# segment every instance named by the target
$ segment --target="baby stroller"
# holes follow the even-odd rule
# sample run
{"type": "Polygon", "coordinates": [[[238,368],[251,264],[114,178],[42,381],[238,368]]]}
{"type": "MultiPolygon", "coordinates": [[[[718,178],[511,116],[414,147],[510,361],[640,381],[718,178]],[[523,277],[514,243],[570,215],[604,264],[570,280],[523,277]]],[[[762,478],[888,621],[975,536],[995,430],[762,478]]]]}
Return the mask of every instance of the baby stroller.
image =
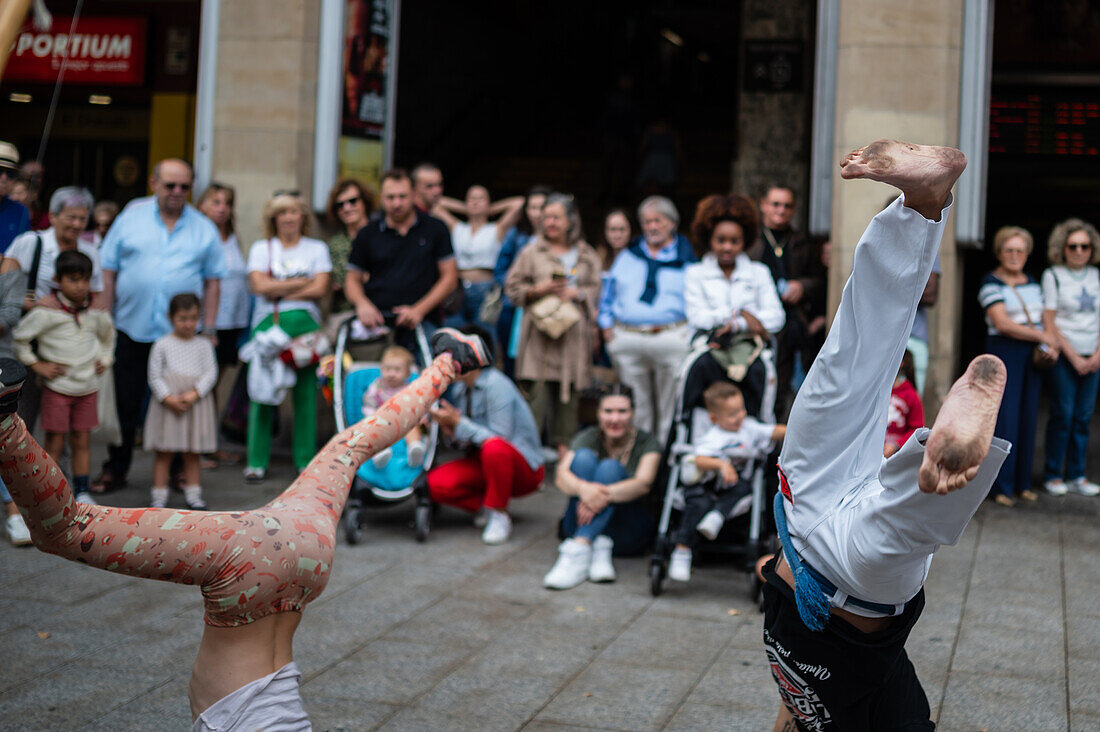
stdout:
{"type": "MultiPolygon", "coordinates": [[[[399,440],[392,447],[392,458],[385,468],[379,470],[369,459],[360,467],[353,481],[343,515],[346,540],[352,545],[359,544],[367,508],[393,507],[412,497],[416,500],[414,519],[416,540],[422,542],[426,540],[431,526],[431,505],[426,477],[435,455],[438,437],[438,425],[431,421],[427,428],[425,460],[422,466],[414,467],[408,466],[405,441],[399,440]]],[[[361,419],[363,398],[368,387],[382,375],[378,362],[353,361],[346,367],[345,359],[350,347],[387,340],[389,333],[383,333],[359,340],[352,335],[355,319],[351,318],[341,325],[337,334],[333,375],[333,402],[337,432],[361,419]]],[[[418,325],[415,330],[416,349],[414,353],[421,368],[431,362],[431,352],[427,338],[422,328],[418,325]]],[[[415,379],[418,371],[415,367],[410,379],[415,379]]]]}
{"type": "MultiPolygon", "coordinates": [[[[693,453],[693,445],[712,425],[704,407],[703,394],[708,387],[719,380],[731,381],[741,389],[749,415],[764,423],[773,423],[777,381],[773,342],[759,354],[760,367],[752,368],[742,381],[733,382],[714,358],[705,342],[694,349],[682,366],[679,377],[680,390],[673,421],[662,456],[663,467],[654,488],[653,496],[660,506],[657,533],[649,571],[651,595],[658,596],[662,591],[684,506],[684,459],[693,453]]],[[[751,501],[745,514],[739,510],[745,501],[740,502],[714,541],[701,541],[694,555],[716,555],[737,560],[739,567],[749,572],[750,590],[755,598],[759,590],[759,582],[753,570],[757,558],[771,552],[774,541],[768,517],[770,506],[765,485],[764,459],[752,461],[751,501]]]]}

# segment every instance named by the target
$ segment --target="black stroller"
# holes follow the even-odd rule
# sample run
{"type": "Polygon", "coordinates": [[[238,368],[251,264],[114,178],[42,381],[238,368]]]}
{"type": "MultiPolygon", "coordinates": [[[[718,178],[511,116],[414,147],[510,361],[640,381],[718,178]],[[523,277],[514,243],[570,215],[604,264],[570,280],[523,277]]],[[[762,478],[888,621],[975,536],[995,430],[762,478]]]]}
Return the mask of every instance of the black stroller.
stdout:
{"type": "MultiPolygon", "coordinates": [[[[650,565],[650,590],[654,597],[662,592],[684,507],[683,488],[684,459],[694,453],[693,444],[712,425],[703,406],[703,392],[712,384],[720,380],[730,381],[740,387],[749,414],[764,423],[773,423],[777,381],[774,357],[774,345],[763,350],[758,357],[759,366],[750,369],[742,381],[734,382],[729,378],[705,345],[695,348],[682,366],[679,379],[680,389],[673,421],[662,456],[662,469],[654,488],[653,496],[660,509],[656,539],[650,565]]],[[[753,570],[757,558],[772,551],[774,541],[770,520],[770,504],[765,486],[764,460],[755,460],[752,468],[751,503],[746,514],[735,511],[714,541],[700,543],[698,554],[717,555],[735,560],[736,566],[749,572],[750,590],[755,598],[759,590],[759,582],[753,570]]]]}
{"type": "MultiPolygon", "coordinates": [[[[408,466],[405,442],[400,439],[393,447],[393,457],[383,469],[376,468],[369,460],[360,467],[353,481],[343,515],[343,524],[348,544],[359,544],[367,508],[391,507],[415,496],[416,503],[414,518],[416,540],[422,542],[426,540],[431,527],[431,506],[426,477],[436,453],[439,427],[432,421],[427,429],[425,460],[421,467],[408,466]]],[[[337,430],[341,431],[361,418],[363,398],[368,386],[382,375],[378,362],[352,361],[348,348],[386,339],[388,334],[358,340],[352,337],[353,317],[342,324],[337,334],[333,375],[333,403],[337,430]]],[[[431,362],[431,350],[423,329],[418,325],[415,330],[416,346],[414,353],[421,367],[431,362]]],[[[409,380],[417,376],[415,370],[409,380]]]]}

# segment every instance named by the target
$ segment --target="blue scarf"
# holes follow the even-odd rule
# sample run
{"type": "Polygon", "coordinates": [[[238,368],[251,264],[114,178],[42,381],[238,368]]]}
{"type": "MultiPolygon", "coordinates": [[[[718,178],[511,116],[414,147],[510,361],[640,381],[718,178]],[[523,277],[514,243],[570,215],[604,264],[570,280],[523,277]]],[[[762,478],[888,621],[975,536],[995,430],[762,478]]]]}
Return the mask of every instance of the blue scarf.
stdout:
{"type": "Polygon", "coordinates": [[[639,301],[648,305],[652,304],[657,295],[657,276],[660,269],[665,268],[681,269],[687,265],[697,261],[690,243],[683,235],[676,235],[676,257],[669,261],[658,261],[649,256],[645,242],[644,237],[640,237],[628,246],[627,251],[645,263],[647,267],[645,287],[639,301]]]}

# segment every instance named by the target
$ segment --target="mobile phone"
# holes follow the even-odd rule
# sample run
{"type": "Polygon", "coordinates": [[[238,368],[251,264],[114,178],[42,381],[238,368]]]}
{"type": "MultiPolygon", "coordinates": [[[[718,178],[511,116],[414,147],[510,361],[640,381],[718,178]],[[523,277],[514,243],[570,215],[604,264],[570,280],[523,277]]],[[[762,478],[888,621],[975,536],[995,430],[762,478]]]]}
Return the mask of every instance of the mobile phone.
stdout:
{"type": "Polygon", "coordinates": [[[560,272],[556,272],[552,274],[552,279],[557,280],[563,280],[567,278],[566,274],[560,272]]]}

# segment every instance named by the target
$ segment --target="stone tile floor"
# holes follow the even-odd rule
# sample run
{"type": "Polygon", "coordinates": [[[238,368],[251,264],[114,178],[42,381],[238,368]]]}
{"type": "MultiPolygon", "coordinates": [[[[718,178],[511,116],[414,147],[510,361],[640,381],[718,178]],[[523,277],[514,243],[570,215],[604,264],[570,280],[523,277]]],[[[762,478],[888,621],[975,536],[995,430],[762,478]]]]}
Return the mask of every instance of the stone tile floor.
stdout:
{"type": "MultiPolygon", "coordinates": [[[[411,503],[373,515],[363,544],[353,547],[340,540],[332,582],[308,611],[297,635],[295,658],[304,674],[302,695],[316,730],[771,729],[779,702],[761,648],[760,620],[742,574],[716,564],[698,568],[690,585],[668,584],[659,599],[649,596],[646,558],[617,560],[618,582],[554,593],[539,586],[556,553],[555,523],[564,501],[549,489],[514,504],[515,535],[505,546],[485,547],[466,516],[443,509],[426,544],[413,542],[411,503]]],[[[941,730],[1100,730],[1100,499],[1043,497],[1037,505],[1010,509],[984,504],[958,545],[938,552],[927,587],[928,606],[908,645],[941,730]]],[[[0,730],[112,730],[189,729],[186,685],[201,629],[201,603],[197,589],[117,576],[0,541],[0,730]]],[[[217,509],[261,505],[289,484],[290,472],[277,466],[264,486],[244,486],[238,469],[222,467],[205,475],[208,500],[217,509]]],[[[134,486],[108,496],[116,506],[145,503],[150,460],[142,454],[133,471],[134,486]]]]}

